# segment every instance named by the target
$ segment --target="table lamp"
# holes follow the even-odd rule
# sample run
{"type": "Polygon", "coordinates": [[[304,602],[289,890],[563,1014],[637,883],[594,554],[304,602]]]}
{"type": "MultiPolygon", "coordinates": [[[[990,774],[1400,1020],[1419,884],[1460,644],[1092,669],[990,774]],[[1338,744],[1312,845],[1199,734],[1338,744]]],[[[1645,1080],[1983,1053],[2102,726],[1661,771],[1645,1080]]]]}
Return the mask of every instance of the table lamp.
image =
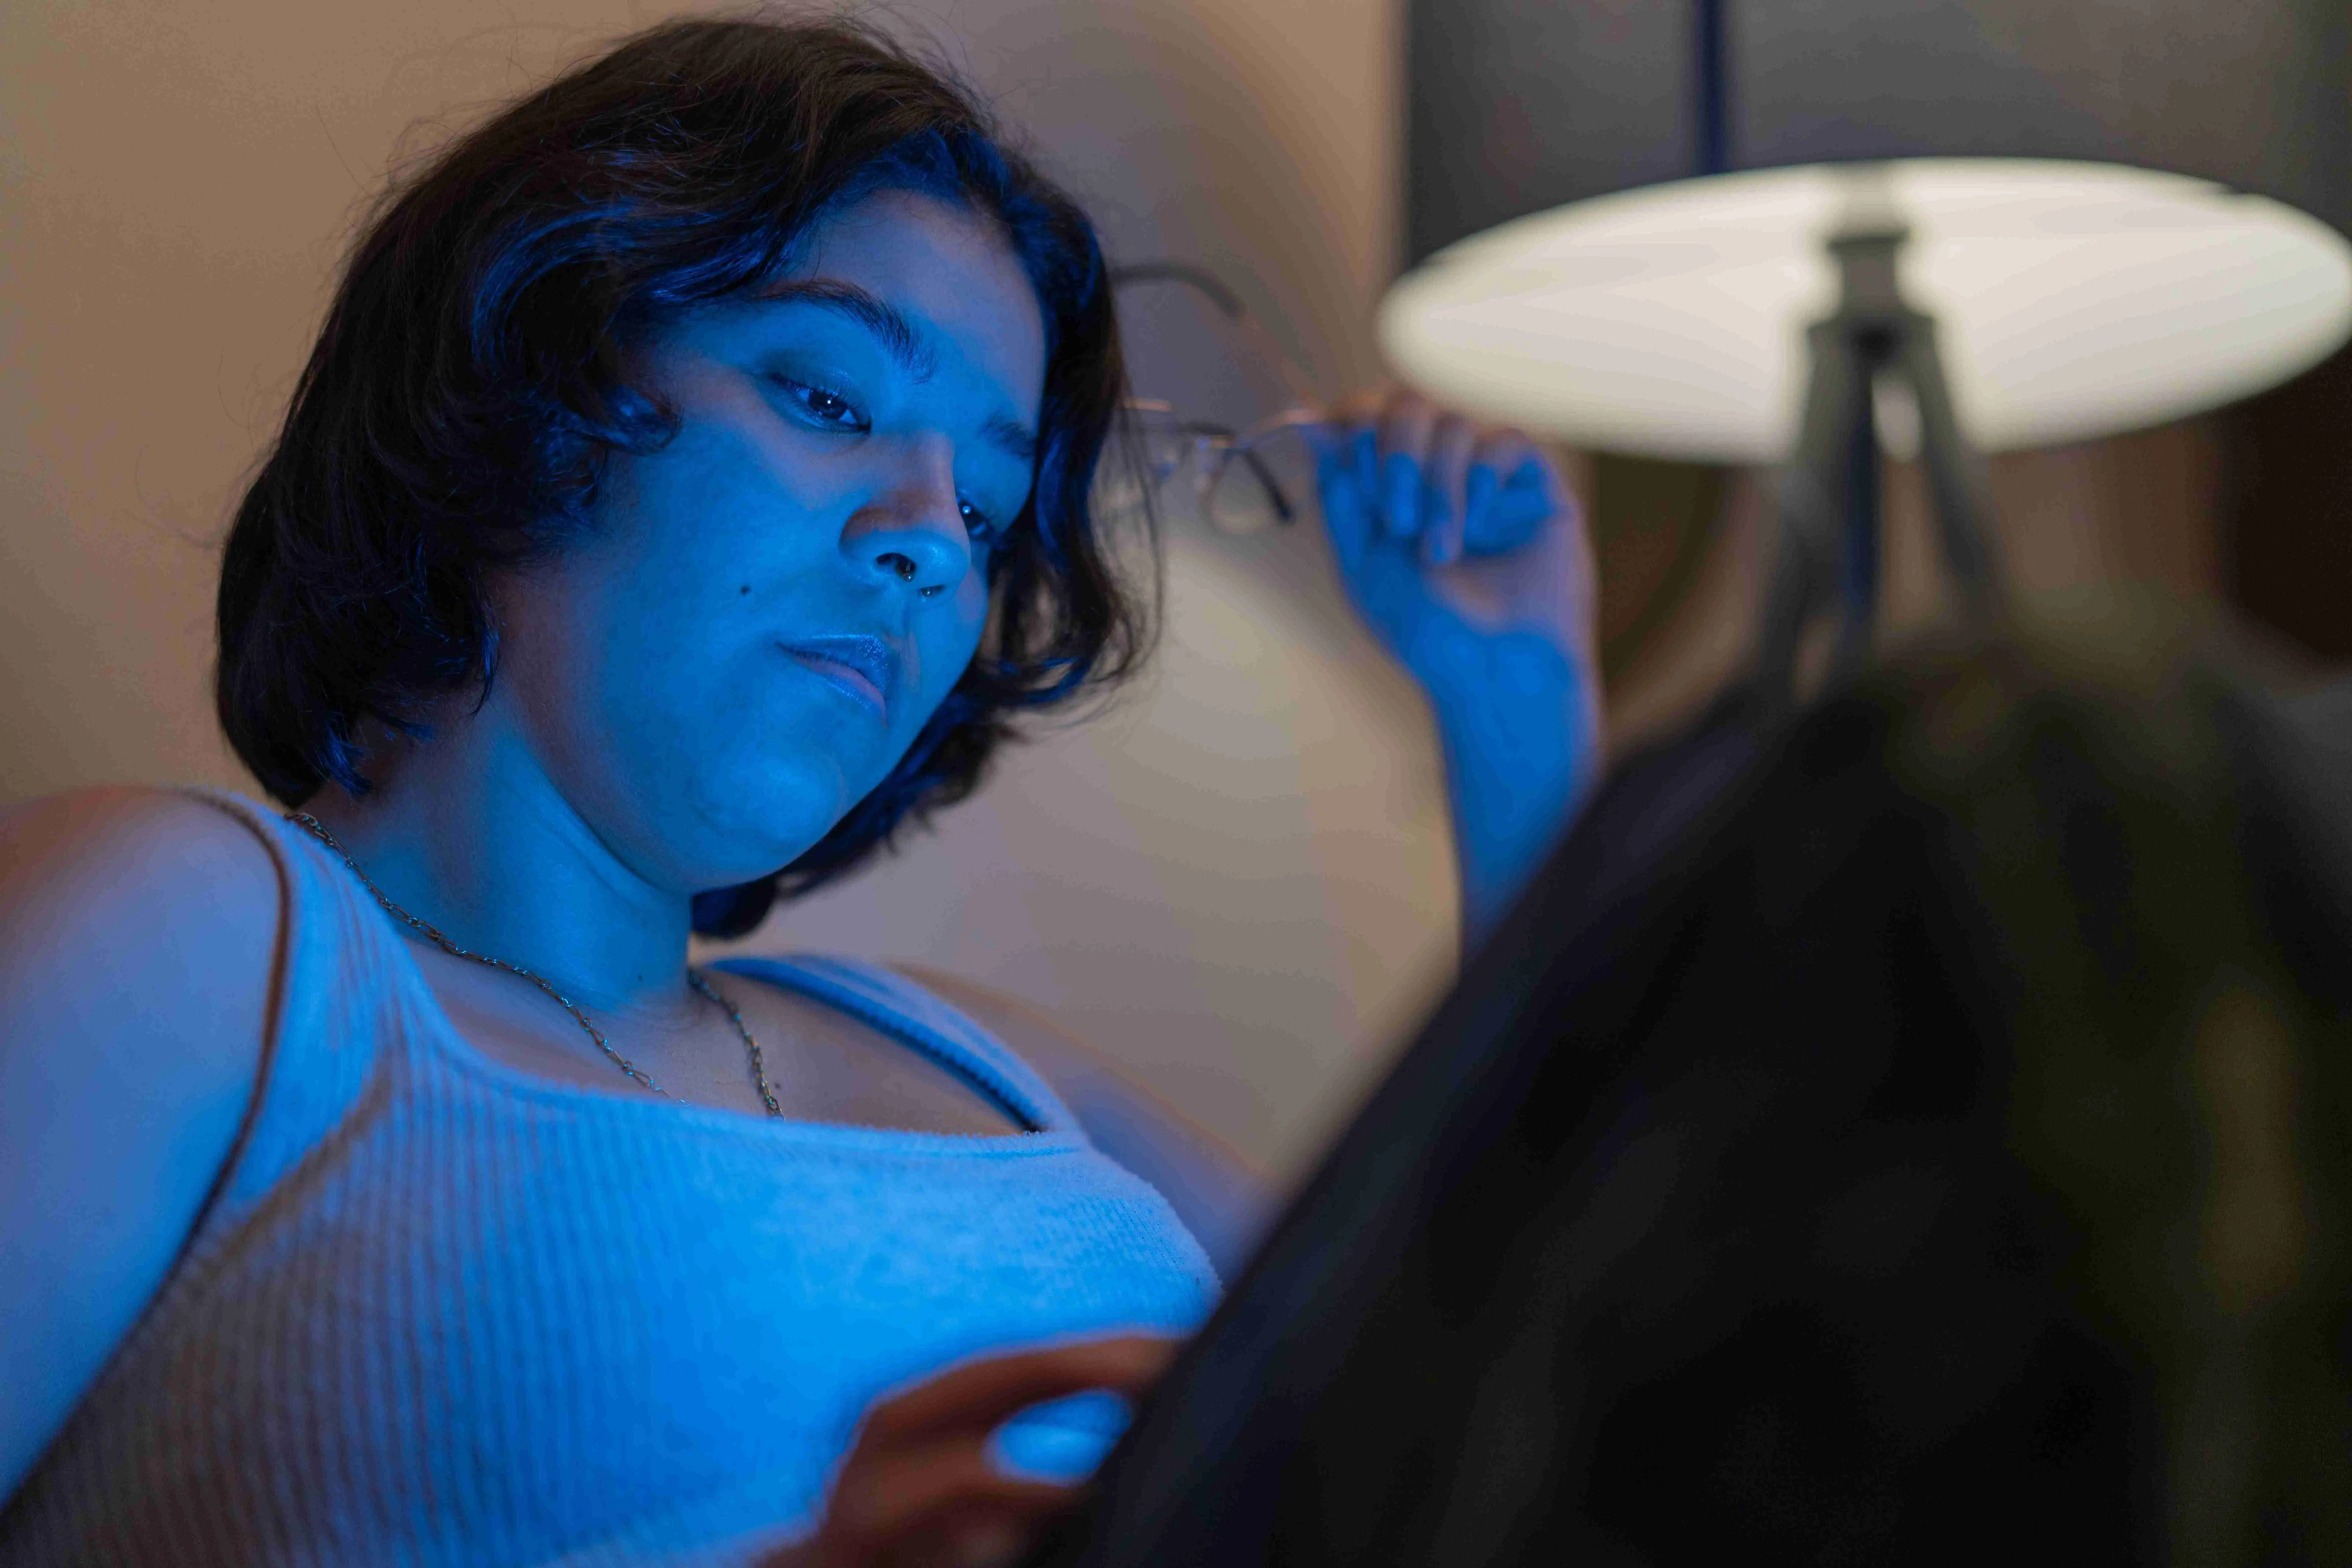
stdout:
{"type": "Polygon", "coordinates": [[[1791,672],[1799,633],[1820,608],[1843,609],[1842,658],[1864,646],[1877,591],[1879,453],[1920,458],[1948,567],[1979,613],[2000,595],[1978,452],[2080,440],[2183,417],[2246,396],[2316,363],[2352,331],[2352,5],[2333,0],[1412,0],[1409,23],[1408,270],[1381,302],[1381,346],[1402,374],[1450,401],[1592,448],[1714,462],[1782,462],[1783,547],[1764,617],[1766,674],[1791,672]]]}

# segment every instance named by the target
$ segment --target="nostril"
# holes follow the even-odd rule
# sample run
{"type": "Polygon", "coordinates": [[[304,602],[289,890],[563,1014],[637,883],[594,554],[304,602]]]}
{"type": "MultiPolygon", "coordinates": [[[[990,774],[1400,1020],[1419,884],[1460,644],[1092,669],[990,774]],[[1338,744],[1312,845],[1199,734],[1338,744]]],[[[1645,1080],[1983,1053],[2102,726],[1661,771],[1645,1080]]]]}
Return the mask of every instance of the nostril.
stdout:
{"type": "Polygon", "coordinates": [[[885,565],[891,569],[902,582],[910,581],[917,575],[918,566],[911,557],[898,552],[882,552],[877,558],[877,564],[885,565]]]}

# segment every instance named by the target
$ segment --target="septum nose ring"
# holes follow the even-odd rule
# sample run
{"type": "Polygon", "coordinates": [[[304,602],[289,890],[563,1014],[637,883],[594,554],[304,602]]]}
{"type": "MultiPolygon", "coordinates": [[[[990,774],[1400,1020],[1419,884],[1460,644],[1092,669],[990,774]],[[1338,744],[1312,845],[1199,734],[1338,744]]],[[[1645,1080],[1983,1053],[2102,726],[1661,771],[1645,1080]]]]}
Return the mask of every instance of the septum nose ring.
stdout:
{"type": "MultiPolygon", "coordinates": [[[[888,558],[894,563],[894,570],[901,582],[911,582],[919,571],[917,565],[908,556],[892,552],[888,558]]],[[[944,584],[930,584],[919,589],[919,595],[927,599],[934,598],[943,592],[944,584]]]]}

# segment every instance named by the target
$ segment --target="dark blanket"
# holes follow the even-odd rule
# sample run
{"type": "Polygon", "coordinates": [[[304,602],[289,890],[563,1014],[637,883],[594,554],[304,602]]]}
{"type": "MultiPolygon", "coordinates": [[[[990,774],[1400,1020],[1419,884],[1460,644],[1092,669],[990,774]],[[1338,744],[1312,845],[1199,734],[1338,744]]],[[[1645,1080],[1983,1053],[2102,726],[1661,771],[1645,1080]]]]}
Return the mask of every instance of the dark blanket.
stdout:
{"type": "Polygon", "coordinates": [[[2352,874],[2338,763],[2170,622],[2116,614],[2093,637],[2039,637],[1916,660],[1782,723],[1735,698],[1689,736],[1622,766],[1314,1178],[1106,1468],[1098,1497],[1036,1561],[1055,1568],[1999,1561],[2352,1563],[2352,874]]]}

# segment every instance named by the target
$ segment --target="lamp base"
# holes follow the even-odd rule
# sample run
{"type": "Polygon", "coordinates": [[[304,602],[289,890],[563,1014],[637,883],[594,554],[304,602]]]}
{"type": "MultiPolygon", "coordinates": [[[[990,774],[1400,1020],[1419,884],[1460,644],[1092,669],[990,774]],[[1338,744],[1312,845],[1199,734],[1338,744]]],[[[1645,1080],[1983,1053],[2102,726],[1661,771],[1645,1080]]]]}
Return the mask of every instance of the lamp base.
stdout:
{"type": "Polygon", "coordinates": [[[1841,284],[1836,310],[1807,331],[1811,369],[1799,436],[1780,485],[1780,543],[1764,606],[1757,661],[1759,686],[1779,700],[1795,700],[1800,652],[1806,632],[1825,609],[1839,615],[1831,676],[1849,670],[1866,656],[1876,617],[1882,551],[1880,393],[1890,385],[1906,392],[1916,413],[1917,457],[1926,474],[1943,557],[1972,620],[1989,620],[1998,614],[2002,597],[1984,464],[1959,430],[1937,344],[1935,320],[1905,302],[1895,264],[1909,234],[1884,215],[1858,215],[1826,242],[1841,284]]]}

